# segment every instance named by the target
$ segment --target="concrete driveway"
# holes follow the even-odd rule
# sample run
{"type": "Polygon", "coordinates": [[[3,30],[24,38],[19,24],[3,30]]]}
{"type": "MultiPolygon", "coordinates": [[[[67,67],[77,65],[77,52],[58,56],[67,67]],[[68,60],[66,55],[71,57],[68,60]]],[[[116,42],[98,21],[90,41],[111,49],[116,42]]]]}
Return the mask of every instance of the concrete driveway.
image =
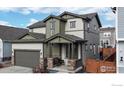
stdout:
{"type": "Polygon", "coordinates": [[[32,73],[32,68],[25,67],[17,66],[10,66],[12,67],[8,67],[2,68],[0,69],[0,73],[32,73]]]}

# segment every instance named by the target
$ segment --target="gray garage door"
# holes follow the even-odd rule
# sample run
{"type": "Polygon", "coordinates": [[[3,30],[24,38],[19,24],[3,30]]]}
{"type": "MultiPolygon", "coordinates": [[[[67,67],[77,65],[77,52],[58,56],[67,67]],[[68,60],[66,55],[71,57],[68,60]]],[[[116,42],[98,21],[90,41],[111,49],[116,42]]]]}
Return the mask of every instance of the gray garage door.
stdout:
{"type": "Polygon", "coordinates": [[[40,51],[32,50],[16,50],[14,51],[15,59],[15,65],[18,66],[31,67],[32,68],[39,64],[40,58],[40,51]]]}

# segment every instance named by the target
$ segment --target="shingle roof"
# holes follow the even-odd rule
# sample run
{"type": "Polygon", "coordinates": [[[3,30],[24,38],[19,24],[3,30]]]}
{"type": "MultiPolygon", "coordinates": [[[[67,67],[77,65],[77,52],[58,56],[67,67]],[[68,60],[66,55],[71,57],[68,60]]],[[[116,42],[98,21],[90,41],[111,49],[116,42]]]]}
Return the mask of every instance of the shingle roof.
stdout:
{"type": "Polygon", "coordinates": [[[82,16],[84,18],[88,18],[92,19],[93,17],[97,17],[96,18],[100,27],[102,27],[99,17],[97,13],[90,13],[86,14],[79,15],[82,16]]]}
{"type": "Polygon", "coordinates": [[[70,41],[75,42],[80,42],[87,41],[82,39],[82,38],[72,35],[67,34],[63,34],[59,33],[59,34],[54,35],[51,37],[45,40],[45,42],[47,42],[57,37],[61,37],[70,41]]]}
{"type": "Polygon", "coordinates": [[[21,28],[13,27],[6,26],[0,25],[0,38],[3,40],[16,40],[21,37],[28,33],[28,29],[21,28]]]}
{"type": "Polygon", "coordinates": [[[44,41],[40,39],[33,39],[31,40],[16,40],[10,41],[13,43],[43,43],[44,41]]]}
{"type": "Polygon", "coordinates": [[[16,43],[33,43],[44,42],[46,36],[44,35],[46,34],[37,33],[29,32],[22,37],[17,40],[14,40],[11,42],[16,43]],[[30,35],[36,39],[20,39],[22,38],[27,35],[30,35]]]}
{"type": "Polygon", "coordinates": [[[67,21],[65,19],[58,16],[52,15],[49,16],[42,21],[45,22],[48,20],[48,19],[53,18],[64,21],[67,21]]]}
{"type": "Polygon", "coordinates": [[[39,21],[27,27],[28,28],[32,29],[33,28],[45,27],[46,25],[43,21],[39,21]]]}
{"type": "Polygon", "coordinates": [[[57,16],[51,15],[49,16],[45,19],[41,21],[35,23],[27,27],[31,29],[34,28],[36,28],[45,27],[46,25],[44,21],[48,19],[48,18],[52,16],[53,17],[63,20],[65,20],[61,18],[62,15],[67,14],[77,17],[85,19],[94,17],[95,15],[98,21],[99,26],[101,27],[102,26],[99,18],[97,13],[93,13],[83,14],[81,15],[69,12],[66,11],[57,16]]]}
{"type": "Polygon", "coordinates": [[[62,17],[64,15],[71,15],[76,17],[83,18],[83,17],[78,14],[65,11],[65,12],[62,13],[58,16],[62,17]]]}
{"type": "Polygon", "coordinates": [[[33,37],[37,39],[45,39],[46,35],[41,33],[37,33],[29,32],[29,34],[33,37]]]}
{"type": "Polygon", "coordinates": [[[30,32],[26,34],[27,36],[27,34],[30,35],[36,39],[40,39],[44,40],[46,36],[47,35],[40,33],[36,33],[30,32]]]}
{"type": "Polygon", "coordinates": [[[115,31],[115,27],[108,27],[104,28],[100,28],[100,31],[111,31],[109,30],[114,31],[115,31]]]}

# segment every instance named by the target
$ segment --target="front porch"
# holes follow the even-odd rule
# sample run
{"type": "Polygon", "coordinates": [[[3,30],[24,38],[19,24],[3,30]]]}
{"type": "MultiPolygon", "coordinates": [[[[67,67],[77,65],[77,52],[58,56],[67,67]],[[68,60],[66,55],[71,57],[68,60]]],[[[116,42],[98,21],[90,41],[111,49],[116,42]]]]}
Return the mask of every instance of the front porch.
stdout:
{"type": "Polygon", "coordinates": [[[81,68],[83,64],[84,55],[84,51],[83,48],[84,42],[81,38],[70,35],[57,35],[57,36],[47,39],[46,42],[45,47],[44,47],[46,51],[45,52],[45,57],[47,57],[48,61],[47,60],[48,64],[48,69],[52,70],[56,70],[60,71],[61,69],[61,72],[73,72],[77,69],[81,68]],[[56,60],[55,62],[55,59],[59,59],[58,61],[56,60]]]}

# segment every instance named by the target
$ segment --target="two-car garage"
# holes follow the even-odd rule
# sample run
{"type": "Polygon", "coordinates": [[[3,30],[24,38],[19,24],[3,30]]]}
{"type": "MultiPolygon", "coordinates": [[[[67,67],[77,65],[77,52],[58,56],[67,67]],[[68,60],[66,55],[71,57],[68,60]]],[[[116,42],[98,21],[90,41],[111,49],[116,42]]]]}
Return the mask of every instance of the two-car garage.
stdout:
{"type": "Polygon", "coordinates": [[[43,57],[44,52],[43,49],[43,44],[45,37],[45,35],[44,34],[34,33],[30,33],[32,32],[29,33],[18,40],[16,40],[12,41],[12,61],[15,66],[29,67],[32,68],[36,66],[40,63],[40,61],[43,57]]]}
{"type": "Polygon", "coordinates": [[[12,60],[14,61],[12,61],[15,66],[19,66],[28,67],[32,68],[39,64],[41,59],[43,58],[43,43],[27,43],[29,44],[25,43],[13,43],[12,46],[12,60]]]}
{"type": "Polygon", "coordinates": [[[39,64],[40,62],[40,50],[14,50],[14,65],[19,66],[28,67],[32,68],[39,64]]]}

